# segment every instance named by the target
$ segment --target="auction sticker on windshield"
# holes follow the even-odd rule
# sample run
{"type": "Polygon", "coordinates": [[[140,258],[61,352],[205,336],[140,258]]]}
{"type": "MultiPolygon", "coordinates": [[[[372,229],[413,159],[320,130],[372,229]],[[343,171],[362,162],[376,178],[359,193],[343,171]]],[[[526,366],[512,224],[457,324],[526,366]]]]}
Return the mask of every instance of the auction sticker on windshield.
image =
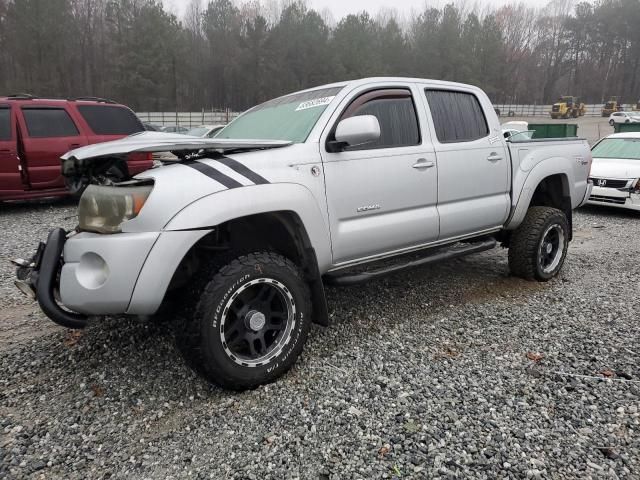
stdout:
{"type": "Polygon", "coordinates": [[[329,97],[324,97],[311,100],[300,103],[298,107],[294,110],[297,111],[304,110],[315,107],[328,105],[336,96],[327,96],[329,97]]]}

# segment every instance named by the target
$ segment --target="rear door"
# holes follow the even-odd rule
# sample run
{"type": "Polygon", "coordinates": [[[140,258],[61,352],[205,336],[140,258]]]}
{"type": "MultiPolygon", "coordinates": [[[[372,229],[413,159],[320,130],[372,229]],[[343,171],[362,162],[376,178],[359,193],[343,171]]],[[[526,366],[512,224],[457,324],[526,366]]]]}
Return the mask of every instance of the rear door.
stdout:
{"type": "Polygon", "coordinates": [[[0,104],[0,196],[5,192],[20,191],[24,190],[22,182],[17,148],[15,117],[10,105],[4,105],[0,104]]]}
{"type": "Polygon", "coordinates": [[[510,204],[510,165],[505,143],[501,134],[490,133],[489,123],[484,111],[492,107],[485,95],[483,99],[484,107],[475,91],[437,88],[425,88],[423,93],[426,97],[435,135],[434,144],[438,167],[438,209],[440,220],[440,239],[445,240],[490,230],[502,226],[508,216],[510,204]]]}
{"type": "Polygon", "coordinates": [[[27,170],[30,185],[32,189],[47,189],[64,187],[64,180],[61,173],[61,156],[70,150],[86,145],[87,141],[85,136],[81,134],[80,130],[65,107],[60,106],[25,105],[20,108],[18,121],[21,137],[20,148],[27,170]]]}
{"type": "Polygon", "coordinates": [[[421,93],[408,84],[390,88],[377,88],[365,87],[351,96],[349,102],[333,118],[329,132],[323,138],[321,150],[323,158],[327,200],[331,229],[334,264],[340,264],[422,245],[436,240],[438,236],[437,193],[437,167],[428,129],[423,127],[426,122],[424,111],[414,96],[421,93]],[[334,139],[335,127],[340,120],[359,115],[375,115],[381,126],[381,138],[375,143],[348,148],[344,151],[336,153],[328,151],[326,142],[334,139]]]}

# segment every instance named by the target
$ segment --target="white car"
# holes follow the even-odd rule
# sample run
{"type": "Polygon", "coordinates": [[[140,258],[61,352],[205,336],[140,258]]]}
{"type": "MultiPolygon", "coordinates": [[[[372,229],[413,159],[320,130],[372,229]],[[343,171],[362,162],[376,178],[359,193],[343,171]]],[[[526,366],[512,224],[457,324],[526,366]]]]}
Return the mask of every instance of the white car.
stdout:
{"type": "Polygon", "coordinates": [[[593,164],[591,170],[591,179],[594,185],[588,203],[596,205],[604,205],[634,210],[640,210],[640,132],[623,133],[613,134],[599,141],[592,149],[593,164]]]}
{"type": "Polygon", "coordinates": [[[162,132],[169,133],[186,134],[189,129],[186,127],[178,125],[169,125],[167,126],[163,126],[161,129],[162,132]]]}
{"type": "Polygon", "coordinates": [[[636,123],[640,122],[640,112],[615,112],[610,115],[609,120],[609,124],[612,126],[617,123],[636,123]]]}
{"type": "Polygon", "coordinates": [[[226,125],[200,125],[202,126],[195,127],[187,131],[186,135],[198,137],[203,138],[213,138],[219,131],[223,129],[226,125]]]}

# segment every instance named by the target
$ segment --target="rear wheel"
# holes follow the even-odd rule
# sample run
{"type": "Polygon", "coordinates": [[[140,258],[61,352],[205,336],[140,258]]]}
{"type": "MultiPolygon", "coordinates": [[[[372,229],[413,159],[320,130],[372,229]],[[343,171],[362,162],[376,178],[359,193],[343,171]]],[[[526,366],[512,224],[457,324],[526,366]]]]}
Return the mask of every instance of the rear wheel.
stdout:
{"type": "Polygon", "coordinates": [[[188,362],[211,381],[223,387],[236,390],[252,388],[275,380],[291,368],[302,351],[310,326],[311,303],[308,287],[299,268],[289,260],[275,253],[263,252],[238,257],[220,269],[206,284],[193,313],[187,316],[179,323],[176,335],[178,346],[188,362]]]}
{"type": "Polygon", "coordinates": [[[547,281],[554,277],[562,267],[568,250],[569,230],[567,219],[563,212],[552,207],[536,206],[529,209],[521,225],[514,231],[511,239],[508,257],[510,269],[513,275],[532,280],[547,281]]]}

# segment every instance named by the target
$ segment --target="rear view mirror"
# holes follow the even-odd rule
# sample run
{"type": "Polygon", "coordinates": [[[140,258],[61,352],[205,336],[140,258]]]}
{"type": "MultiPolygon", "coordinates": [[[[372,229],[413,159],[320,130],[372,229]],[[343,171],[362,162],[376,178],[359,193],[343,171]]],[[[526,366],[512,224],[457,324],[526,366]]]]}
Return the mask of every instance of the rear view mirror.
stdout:
{"type": "Polygon", "coordinates": [[[335,134],[336,144],[343,146],[357,146],[377,141],[380,137],[381,133],[379,121],[374,115],[363,115],[361,116],[356,116],[345,119],[338,123],[335,134]]]}

